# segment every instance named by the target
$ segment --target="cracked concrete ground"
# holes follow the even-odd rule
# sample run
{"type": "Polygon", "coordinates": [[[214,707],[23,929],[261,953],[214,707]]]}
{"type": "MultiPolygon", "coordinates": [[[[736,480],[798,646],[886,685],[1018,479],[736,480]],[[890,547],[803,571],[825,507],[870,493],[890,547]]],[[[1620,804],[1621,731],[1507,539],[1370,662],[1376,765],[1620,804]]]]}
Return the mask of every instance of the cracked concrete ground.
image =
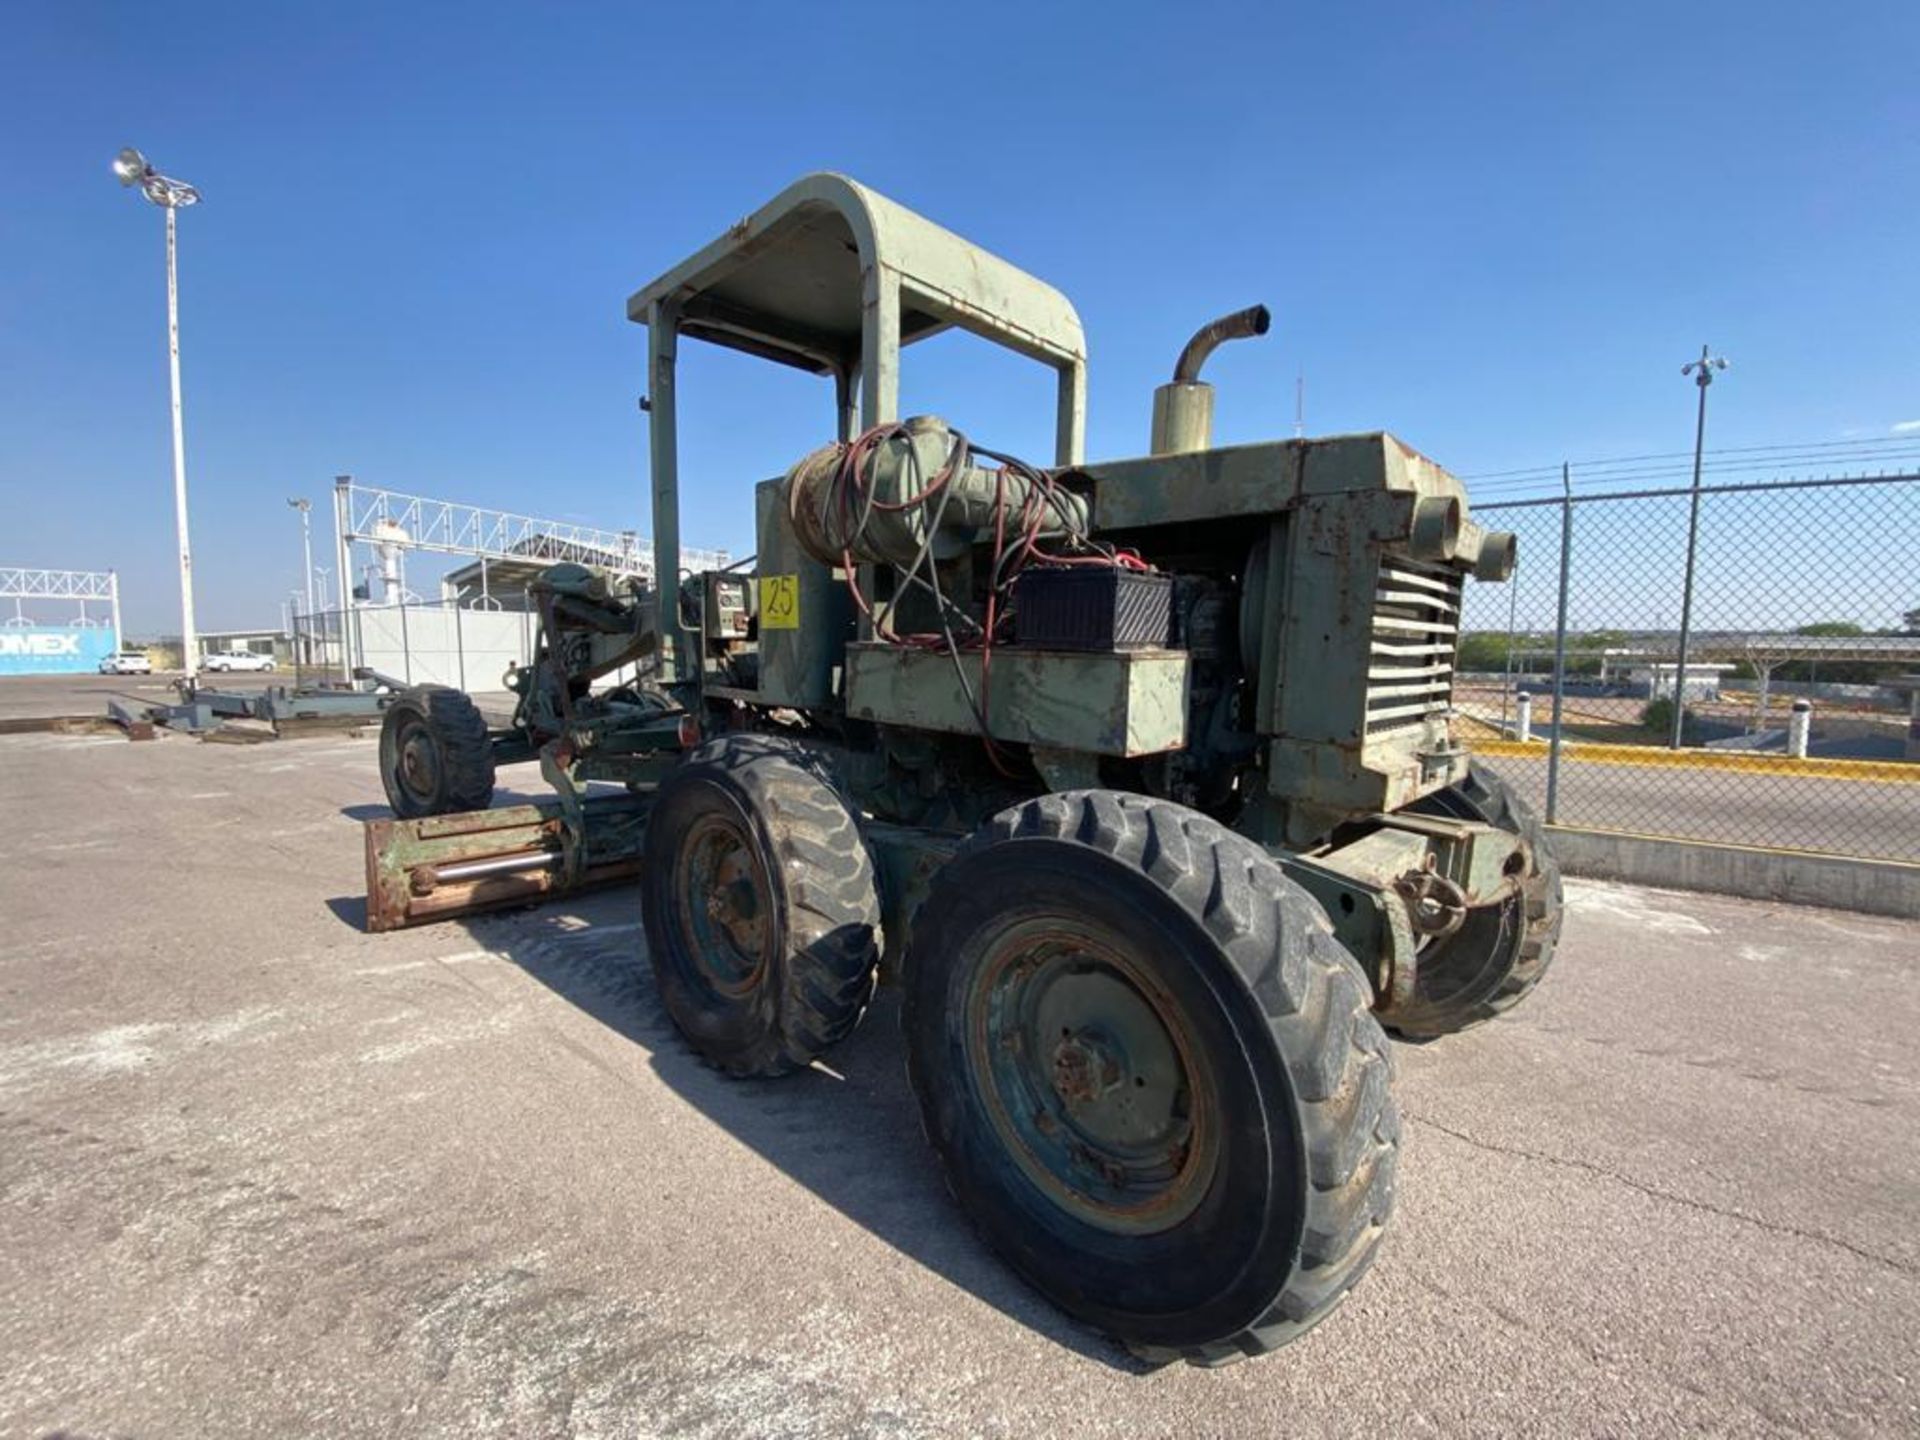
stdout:
{"type": "Polygon", "coordinates": [[[797,1435],[1910,1434],[1919,1430],[1914,1336],[1920,1333],[1920,926],[1834,913],[1576,883],[1561,962],[1530,1004],[1480,1032],[1396,1053],[1407,1134],[1397,1224],[1373,1273],[1330,1321],[1282,1354],[1218,1371],[1146,1370],[1028,1293],[977,1245],[945,1196],[917,1130],[890,996],[825,1069],[773,1084],[731,1084],[694,1063],[662,1017],[644,966],[632,892],[379,938],[359,933],[360,819],[381,810],[370,741],[333,738],[244,747],[27,735],[0,743],[0,1294],[0,1435],[797,1435]]]}

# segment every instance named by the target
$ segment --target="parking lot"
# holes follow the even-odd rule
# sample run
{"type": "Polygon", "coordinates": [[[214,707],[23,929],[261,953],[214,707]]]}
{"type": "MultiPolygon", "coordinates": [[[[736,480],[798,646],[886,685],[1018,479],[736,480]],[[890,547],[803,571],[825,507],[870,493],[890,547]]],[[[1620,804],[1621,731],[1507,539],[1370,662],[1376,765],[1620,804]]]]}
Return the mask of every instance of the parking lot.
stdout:
{"type": "MultiPolygon", "coordinates": [[[[1031,1295],[970,1237],[922,1144],[889,995],[826,1066],[785,1082],[729,1083],[693,1060],[656,1004],[631,890],[378,938],[363,934],[361,820],[385,813],[370,739],[336,736],[245,747],[28,733],[0,745],[0,1435],[814,1435],[1891,1434],[1920,1428],[1920,1055],[1920,924],[1574,882],[1561,960],[1535,999],[1498,1024],[1426,1047],[1395,1047],[1406,1139],[1396,1226],[1374,1271],[1333,1319],[1281,1354],[1219,1370],[1147,1369],[1031,1295]]],[[[104,681],[7,683],[0,714],[97,711],[104,681]]],[[[508,790],[539,790],[526,766],[502,776],[508,790]]]]}

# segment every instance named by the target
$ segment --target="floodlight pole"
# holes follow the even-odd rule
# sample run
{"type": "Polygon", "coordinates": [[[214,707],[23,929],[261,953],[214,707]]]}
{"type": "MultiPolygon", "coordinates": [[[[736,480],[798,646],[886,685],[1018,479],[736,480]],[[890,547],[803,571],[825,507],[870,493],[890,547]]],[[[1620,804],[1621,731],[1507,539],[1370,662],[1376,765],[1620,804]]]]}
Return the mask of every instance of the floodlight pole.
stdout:
{"type": "Polygon", "coordinates": [[[1685,692],[1695,571],[1707,392],[1716,370],[1726,370],[1728,361],[1711,355],[1709,346],[1703,345],[1700,359],[1682,367],[1682,375],[1692,375],[1698,388],[1696,436],[1691,488],[1688,538],[1683,585],[1683,597],[1673,686],[1670,749],[1679,750],[1682,745],[1685,710],[1685,692]]]}
{"type": "Polygon", "coordinates": [[[182,607],[182,670],[190,677],[195,673],[197,648],[186,480],[178,311],[176,205],[164,204],[166,231],[169,357],[170,372],[173,464],[182,607]]]}
{"type": "Polygon", "coordinates": [[[186,484],[183,413],[179,345],[177,262],[177,209],[198,203],[200,195],[194,186],[158,173],[139,151],[127,147],[115,159],[112,169],[124,187],[139,186],[146,199],[165,210],[169,358],[173,459],[179,568],[182,598],[182,666],[190,678],[196,671],[197,638],[194,611],[186,484]]]}

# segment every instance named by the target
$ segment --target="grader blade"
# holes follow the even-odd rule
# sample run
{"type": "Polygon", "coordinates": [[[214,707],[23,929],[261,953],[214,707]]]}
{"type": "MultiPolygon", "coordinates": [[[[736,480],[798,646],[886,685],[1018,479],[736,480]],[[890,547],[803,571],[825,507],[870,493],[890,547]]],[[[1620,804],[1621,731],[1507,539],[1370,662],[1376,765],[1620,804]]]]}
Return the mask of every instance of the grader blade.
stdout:
{"type": "Polygon", "coordinates": [[[635,795],[592,796],[584,803],[586,851],[570,864],[570,841],[558,800],[408,820],[369,820],[364,826],[367,875],[367,929],[382,932],[499,908],[535,903],[560,894],[638,877],[647,801],[635,795]]]}

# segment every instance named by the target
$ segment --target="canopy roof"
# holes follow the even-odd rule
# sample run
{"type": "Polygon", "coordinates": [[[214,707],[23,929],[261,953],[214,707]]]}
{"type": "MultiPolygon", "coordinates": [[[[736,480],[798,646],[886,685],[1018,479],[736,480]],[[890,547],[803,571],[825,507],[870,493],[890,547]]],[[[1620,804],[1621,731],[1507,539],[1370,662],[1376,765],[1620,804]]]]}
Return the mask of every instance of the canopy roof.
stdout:
{"type": "Polygon", "coordinates": [[[1066,297],[1049,285],[843,175],[823,172],[805,176],[701,250],[629,297],[628,318],[647,324],[656,301],[675,306],[681,333],[819,373],[851,373],[862,361],[864,326],[872,294],[869,277],[885,271],[899,287],[899,344],[911,343],[957,325],[1061,369],[1085,364],[1085,343],[1078,315],[1066,297]]]}

